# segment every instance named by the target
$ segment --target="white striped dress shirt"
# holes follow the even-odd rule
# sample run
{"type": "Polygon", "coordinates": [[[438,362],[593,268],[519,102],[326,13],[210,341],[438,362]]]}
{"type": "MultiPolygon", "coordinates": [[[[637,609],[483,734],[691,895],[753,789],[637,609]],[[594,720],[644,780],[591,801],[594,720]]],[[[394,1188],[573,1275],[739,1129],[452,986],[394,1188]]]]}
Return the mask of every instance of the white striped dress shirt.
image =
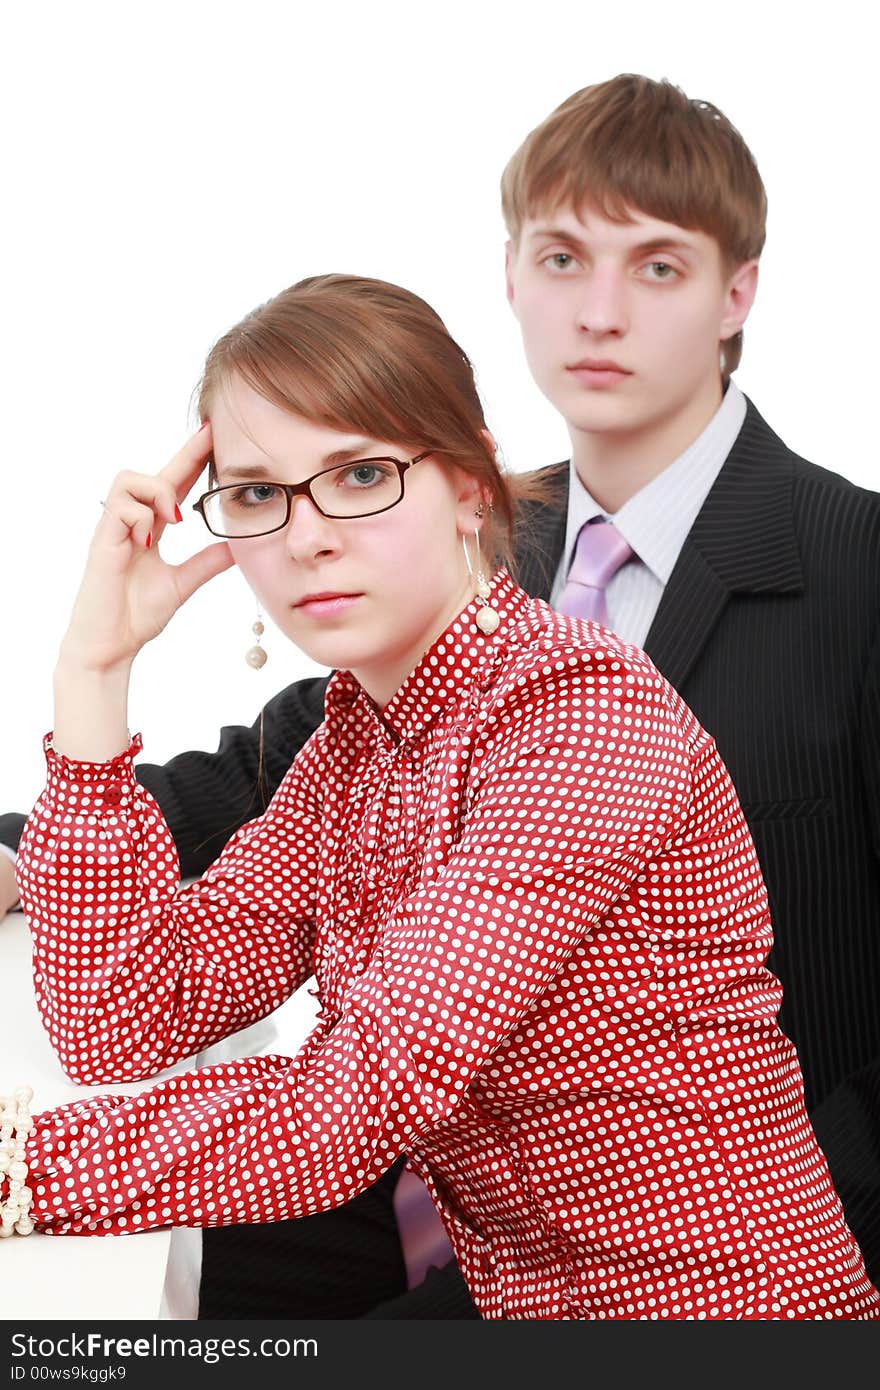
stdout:
{"type": "Polygon", "coordinates": [[[623,640],[643,646],[663,593],[686,538],[742,426],[746,412],[746,399],[731,380],[720,406],[704,430],[678,458],[628,500],[614,515],[603,511],[584,486],[571,463],[565,546],[549,600],[554,607],[566,582],[580,528],[596,517],[612,521],[634,552],[634,558],[612,577],[605,592],[610,626],[623,640]]]}

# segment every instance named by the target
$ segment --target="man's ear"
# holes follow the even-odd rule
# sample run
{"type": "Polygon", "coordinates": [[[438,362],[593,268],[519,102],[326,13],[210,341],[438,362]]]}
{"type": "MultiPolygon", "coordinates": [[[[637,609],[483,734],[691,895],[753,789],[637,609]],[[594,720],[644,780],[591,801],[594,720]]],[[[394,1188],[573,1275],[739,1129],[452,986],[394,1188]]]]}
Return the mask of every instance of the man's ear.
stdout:
{"type": "Polygon", "coordinates": [[[735,270],[728,284],[726,298],[725,313],[721,323],[719,337],[723,341],[736,335],[743,327],[755,298],[758,282],[758,261],[754,259],[743,263],[735,270]]]}
{"type": "Polygon", "coordinates": [[[516,250],[511,239],[505,243],[505,269],[506,297],[516,315],[516,310],[513,281],[512,277],[514,260],[516,255],[516,250]]]}

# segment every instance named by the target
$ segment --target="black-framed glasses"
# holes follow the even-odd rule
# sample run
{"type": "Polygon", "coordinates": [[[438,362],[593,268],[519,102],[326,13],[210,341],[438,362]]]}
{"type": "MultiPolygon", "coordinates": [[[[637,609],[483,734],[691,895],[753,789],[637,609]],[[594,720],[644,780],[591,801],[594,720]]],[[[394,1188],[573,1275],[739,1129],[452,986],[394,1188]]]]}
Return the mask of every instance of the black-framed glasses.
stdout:
{"type": "Polygon", "coordinates": [[[404,494],[404,475],[410,467],[428,457],[430,450],[406,460],[385,457],[357,459],[319,472],[298,484],[264,481],[243,482],[213,489],[203,494],[192,507],[199,513],[211,533],[220,538],[233,539],[262,536],[284,528],[289,523],[294,497],[306,495],[321,514],[329,519],[350,519],[375,515],[388,510],[400,502],[404,494]]]}

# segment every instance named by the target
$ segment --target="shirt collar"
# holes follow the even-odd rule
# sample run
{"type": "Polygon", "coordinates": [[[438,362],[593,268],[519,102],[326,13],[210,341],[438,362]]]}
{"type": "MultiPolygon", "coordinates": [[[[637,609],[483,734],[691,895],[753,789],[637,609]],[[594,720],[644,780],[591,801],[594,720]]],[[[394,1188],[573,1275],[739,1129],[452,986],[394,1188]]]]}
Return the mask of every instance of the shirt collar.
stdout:
{"type": "Polygon", "coordinates": [[[482,685],[491,675],[506,645],[509,633],[530,603],[528,595],[514,583],[506,571],[500,569],[493,575],[488,603],[498,614],[501,620],[494,634],[484,635],[476,624],[476,616],[484,605],[475,597],[436,640],[380,713],[349,671],[336,671],[328,684],[325,702],[326,715],[357,711],[372,725],[399,740],[411,739],[432,723],[469,680],[482,685]]]}
{"type": "Polygon", "coordinates": [[[570,463],[568,515],[565,542],[566,574],[570,565],[579,532],[585,523],[597,517],[611,520],[638,557],[662,584],[667,583],[686,537],[741,429],[746,413],[746,399],[731,379],[718,409],[696,440],[666,468],[635,494],[613,515],[604,512],[585,487],[570,463]]]}

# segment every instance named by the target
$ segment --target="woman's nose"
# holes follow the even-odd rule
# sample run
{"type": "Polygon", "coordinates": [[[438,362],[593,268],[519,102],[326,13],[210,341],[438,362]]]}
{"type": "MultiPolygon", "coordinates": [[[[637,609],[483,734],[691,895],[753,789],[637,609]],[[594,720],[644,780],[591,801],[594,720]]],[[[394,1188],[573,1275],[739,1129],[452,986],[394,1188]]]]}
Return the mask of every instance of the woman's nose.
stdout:
{"type": "Polygon", "coordinates": [[[307,496],[294,496],[291,502],[291,512],[285,532],[285,545],[292,558],[306,561],[318,555],[330,553],[339,548],[338,522],[325,517],[307,496]]]}

